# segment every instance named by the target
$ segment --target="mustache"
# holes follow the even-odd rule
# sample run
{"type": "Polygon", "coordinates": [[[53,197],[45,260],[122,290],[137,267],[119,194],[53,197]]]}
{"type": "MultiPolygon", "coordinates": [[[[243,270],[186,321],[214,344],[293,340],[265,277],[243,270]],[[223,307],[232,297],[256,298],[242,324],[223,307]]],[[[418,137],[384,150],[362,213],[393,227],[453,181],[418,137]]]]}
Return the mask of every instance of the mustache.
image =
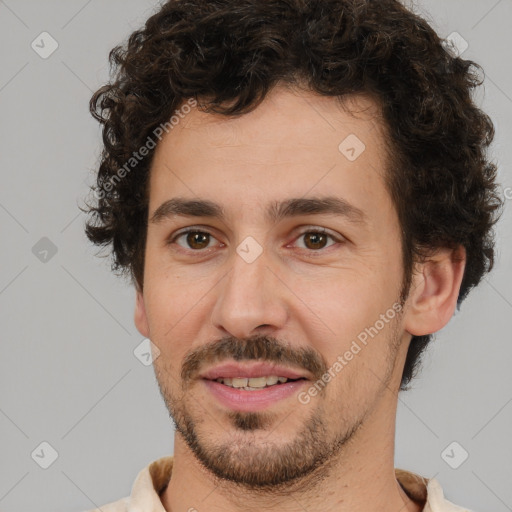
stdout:
{"type": "Polygon", "coordinates": [[[312,373],[317,381],[328,371],[328,365],[323,357],[310,347],[293,347],[289,344],[284,343],[271,336],[261,335],[256,335],[243,340],[230,336],[224,337],[217,341],[211,342],[199,348],[189,351],[185,356],[182,366],[181,376],[183,385],[185,385],[195,378],[202,368],[210,363],[231,359],[238,361],[247,360],[255,360],[303,369],[312,373]]]}

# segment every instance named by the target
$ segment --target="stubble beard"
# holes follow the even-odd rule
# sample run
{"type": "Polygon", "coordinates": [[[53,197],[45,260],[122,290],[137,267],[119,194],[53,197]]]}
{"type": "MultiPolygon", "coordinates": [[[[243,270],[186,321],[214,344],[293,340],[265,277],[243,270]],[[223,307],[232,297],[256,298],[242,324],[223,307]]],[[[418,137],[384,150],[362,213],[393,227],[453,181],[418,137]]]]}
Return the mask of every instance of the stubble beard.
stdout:
{"type": "MultiPolygon", "coordinates": [[[[388,364],[383,380],[374,374],[380,381],[378,393],[355,417],[327,409],[321,393],[317,396],[317,403],[292,441],[281,443],[271,439],[273,431],[279,427],[280,422],[286,422],[286,417],[280,420],[276,414],[267,411],[253,412],[231,411],[225,413],[230,425],[228,440],[220,443],[210,440],[205,430],[218,427],[221,431],[221,424],[200,406],[196,406],[190,386],[181,386],[181,398],[177,397],[168,385],[175,380],[161,358],[154,362],[154,369],[161,394],[177,432],[200,463],[220,481],[233,483],[247,491],[266,494],[270,493],[307,492],[331,474],[335,465],[341,461],[344,453],[380,397],[388,388],[396,363],[396,357],[399,346],[398,332],[392,327],[388,358],[388,364]],[[329,417],[337,416],[339,426],[336,432],[329,431],[329,417]]],[[[340,409],[346,407],[349,402],[340,404],[340,409]]]]}
{"type": "MultiPolygon", "coordinates": [[[[211,415],[192,405],[194,401],[188,400],[185,393],[179,400],[166,385],[170,380],[162,378],[167,372],[158,369],[155,363],[155,371],[161,393],[177,432],[200,463],[220,481],[228,481],[250,491],[267,493],[291,491],[299,487],[302,492],[312,488],[329,475],[333,465],[342,450],[348,443],[362,424],[363,417],[355,419],[341,427],[335,435],[329,432],[327,421],[328,416],[322,403],[317,404],[293,440],[285,443],[271,439],[273,430],[279,427],[279,418],[275,413],[232,411],[226,413],[230,426],[228,440],[220,443],[213,441],[206,435],[203,426],[209,422],[214,429],[217,425],[221,431],[220,422],[215,422],[211,415]],[[190,410],[189,403],[194,410],[190,410]]],[[[298,403],[296,407],[306,407],[298,403]]]]}

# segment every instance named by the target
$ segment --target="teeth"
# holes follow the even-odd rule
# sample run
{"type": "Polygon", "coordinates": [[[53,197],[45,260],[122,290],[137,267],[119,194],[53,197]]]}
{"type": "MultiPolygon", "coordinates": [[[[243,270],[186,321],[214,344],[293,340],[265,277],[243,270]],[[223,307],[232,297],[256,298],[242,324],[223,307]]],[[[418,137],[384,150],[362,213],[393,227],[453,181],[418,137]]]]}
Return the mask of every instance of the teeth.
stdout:
{"type": "MultiPolygon", "coordinates": [[[[269,376],[271,377],[266,377],[266,385],[272,385],[276,384],[279,380],[279,377],[273,376],[269,376]]],[[[287,379],[283,377],[280,378],[283,379],[283,382],[286,382],[287,379]]]]}
{"type": "Polygon", "coordinates": [[[230,384],[234,387],[240,388],[241,387],[246,387],[248,383],[248,379],[246,378],[233,378],[232,380],[232,384],[230,384]]]}
{"type": "Polygon", "coordinates": [[[264,377],[242,378],[219,378],[215,380],[228,386],[233,387],[240,389],[252,390],[265,388],[265,387],[274,385],[278,383],[284,383],[288,381],[288,378],[275,376],[262,376],[264,377]]]}

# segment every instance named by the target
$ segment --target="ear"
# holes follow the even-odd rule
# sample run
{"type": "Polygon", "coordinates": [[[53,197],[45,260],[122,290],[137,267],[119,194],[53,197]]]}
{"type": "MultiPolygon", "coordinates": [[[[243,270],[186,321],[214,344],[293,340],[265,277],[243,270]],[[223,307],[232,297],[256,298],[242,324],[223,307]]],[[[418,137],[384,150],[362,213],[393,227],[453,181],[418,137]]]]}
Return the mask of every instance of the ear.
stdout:
{"type": "Polygon", "coordinates": [[[136,291],[136,300],[134,316],[134,320],[136,327],[141,334],[146,338],[150,338],[149,331],[149,326],[142,292],[138,288],[136,291]]]}
{"type": "Polygon", "coordinates": [[[414,336],[420,336],[435,333],[446,325],[454,313],[466,263],[466,252],[464,246],[458,246],[457,249],[442,248],[437,250],[428,260],[420,264],[417,268],[412,280],[404,326],[406,331],[414,336]]]}

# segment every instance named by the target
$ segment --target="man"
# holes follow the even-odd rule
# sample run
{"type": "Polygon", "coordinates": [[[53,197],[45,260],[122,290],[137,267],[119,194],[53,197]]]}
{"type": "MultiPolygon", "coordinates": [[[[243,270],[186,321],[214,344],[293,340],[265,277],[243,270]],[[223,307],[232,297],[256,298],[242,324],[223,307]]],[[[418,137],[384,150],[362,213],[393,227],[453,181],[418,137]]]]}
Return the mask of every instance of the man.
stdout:
{"type": "Polygon", "coordinates": [[[397,397],[414,375],[422,350],[493,264],[492,228],[500,207],[495,184],[496,169],[484,156],[494,134],[491,121],[471,100],[471,90],[479,84],[475,64],[456,57],[425,22],[394,0],[267,0],[171,0],[110,55],[116,71],[111,83],[98,90],[91,100],[91,112],[104,126],[104,148],[87,234],[98,245],[112,244],[115,269],[128,272],[136,288],[135,324],[142,335],[152,340],[155,373],[163,398],[176,427],[174,456],[163,457],[142,470],[134,483],[131,496],[102,507],[101,511],[246,511],[250,510],[411,511],[437,512],[463,510],[445,499],[439,483],[393,467],[397,397]]]}

